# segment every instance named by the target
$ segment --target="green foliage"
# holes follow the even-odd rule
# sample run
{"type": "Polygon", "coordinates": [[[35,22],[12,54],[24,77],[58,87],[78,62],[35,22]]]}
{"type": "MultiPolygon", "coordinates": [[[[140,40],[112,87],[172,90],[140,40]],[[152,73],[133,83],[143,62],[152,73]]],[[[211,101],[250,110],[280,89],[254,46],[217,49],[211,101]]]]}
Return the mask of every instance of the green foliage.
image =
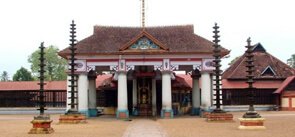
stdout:
{"type": "Polygon", "coordinates": [[[0,81],[9,81],[8,72],[7,71],[3,71],[0,77],[1,78],[0,81]]]}
{"type": "Polygon", "coordinates": [[[295,68],[295,54],[294,54],[290,56],[292,57],[287,60],[287,64],[293,68],[295,68]]]}
{"type": "Polygon", "coordinates": [[[13,81],[30,81],[34,80],[31,74],[31,72],[30,72],[25,68],[21,67],[20,69],[16,71],[16,72],[13,76],[13,81]]]}
{"type": "MultiPolygon", "coordinates": [[[[54,80],[66,80],[67,75],[65,71],[66,71],[67,61],[64,59],[58,56],[58,54],[57,54],[59,50],[58,48],[53,46],[49,46],[47,49],[46,47],[44,51],[45,53],[45,65],[46,63],[45,70],[45,80],[53,81],[54,80]]],[[[39,72],[38,72],[40,69],[39,65],[40,63],[39,59],[40,55],[40,49],[38,49],[38,50],[34,52],[29,56],[28,61],[30,64],[31,62],[31,68],[32,72],[35,77],[39,76],[39,72]]]]}

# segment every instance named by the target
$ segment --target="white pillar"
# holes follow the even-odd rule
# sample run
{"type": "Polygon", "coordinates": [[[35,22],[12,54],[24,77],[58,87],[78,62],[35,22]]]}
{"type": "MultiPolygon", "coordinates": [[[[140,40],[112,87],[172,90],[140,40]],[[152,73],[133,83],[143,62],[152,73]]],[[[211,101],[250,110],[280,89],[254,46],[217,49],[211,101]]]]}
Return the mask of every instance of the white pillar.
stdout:
{"type": "Polygon", "coordinates": [[[128,118],[129,116],[128,108],[128,104],[127,99],[128,99],[127,92],[127,78],[126,73],[128,72],[123,71],[119,71],[117,72],[118,74],[118,103],[117,114],[117,118],[128,118]],[[122,113],[126,114],[123,116],[121,116],[121,112],[122,113]]]}
{"type": "Polygon", "coordinates": [[[78,80],[78,111],[82,113],[86,114],[87,117],[88,115],[88,83],[89,83],[88,81],[87,74],[80,74],[78,80]]]}
{"type": "Polygon", "coordinates": [[[137,106],[137,80],[135,79],[133,79],[133,95],[132,93],[133,97],[133,107],[137,106]]]}
{"type": "Polygon", "coordinates": [[[96,106],[97,108],[96,95],[96,79],[94,78],[90,78],[89,81],[89,103],[88,101],[89,105],[88,103],[89,109],[89,115],[90,117],[94,117],[97,116],[97,110],[96,106]]]}
{"type": "Polygon", "coordinates": [[[211,106],[211,80],[209,72],[202,72],[201,77],[201,93],[202,91],[201,96],[201,105],[202,109],[205,109],[203,110],[208,111],[210,106],[211,106]]]}
{"type": "Polygon", "coordinates": [[[166,117],[166,113],[170,113],[170,117],[173,117],[172,105],[172,101],[171,84],[171,77],[170,73],[172,72],[168,71],[162,71],[162,110],[161,115],[162,117],[166,117]]]}
{"type": "Polygon", "coordinates": [[[200,91],[199,82],[199,78],[193,78],[193,82],[192,97],[192,113],[193,115],[197,115],[199,114],[200,104],[201,100],[200,102],[200,91]]]}
{"type": "Polygon", "coordinates": [[[157,108],[156,105],[156,79],[152,79],[152,113],[154,117],[156,114],[157,109],[155,108],[157,108]]]}

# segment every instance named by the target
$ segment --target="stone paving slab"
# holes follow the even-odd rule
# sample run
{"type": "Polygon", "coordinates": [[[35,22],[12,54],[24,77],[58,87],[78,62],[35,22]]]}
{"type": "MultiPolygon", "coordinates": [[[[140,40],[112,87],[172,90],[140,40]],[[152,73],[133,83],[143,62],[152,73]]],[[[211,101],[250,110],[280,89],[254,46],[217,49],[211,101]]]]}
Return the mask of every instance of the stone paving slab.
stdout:
{"type": "Polygon", "coordinates": [[[128,127],[124,133],[123,137],[168,137],[167,133],[164,130],[158,122],[153,120],[147,119],[136,119],[132,121],[132,122],[128,127]]]}

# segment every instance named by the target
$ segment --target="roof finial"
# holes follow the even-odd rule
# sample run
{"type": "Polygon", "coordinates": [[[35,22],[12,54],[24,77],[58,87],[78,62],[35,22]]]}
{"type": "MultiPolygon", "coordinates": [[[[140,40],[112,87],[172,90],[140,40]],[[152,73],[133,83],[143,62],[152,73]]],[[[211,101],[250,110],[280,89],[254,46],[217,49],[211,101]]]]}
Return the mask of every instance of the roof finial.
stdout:
{"type": "Polygon", "coordinates": [[[142,27],[144,31],[145,28],[145,0],[142,0],[142,12],[141,10],[142,14],[142,27]]]}

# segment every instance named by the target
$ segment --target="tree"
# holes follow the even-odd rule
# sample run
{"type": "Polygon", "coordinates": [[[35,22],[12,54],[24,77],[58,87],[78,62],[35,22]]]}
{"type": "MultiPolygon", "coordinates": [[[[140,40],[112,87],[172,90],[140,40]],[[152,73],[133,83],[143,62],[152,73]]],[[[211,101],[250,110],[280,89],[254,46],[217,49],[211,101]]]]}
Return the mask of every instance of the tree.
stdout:
{"type": "Polygon", "coordinates": [[[233,64],[242,56],[237,56],[239,57],[235,57],[230,63],[227,64],[231,66],[233,64]]]}
{"type": "Polygon", "coordinates": [[[13,76],[13,81],[30,81],[34,80],[31,74],[31,72],[29,72],[26,68],[22,67],[20,69],[16,71],[16,72],[13,76]]]}
{"type": "Polygon", "coordinates": [[[292,57],[287,60],[287,64],[293,68],[295,68],[295,54],[294,54],[290,56],[292,57]]]}
{"type": "Polygon", "coordinates": [[[9,81],[8,72],[7,71],[3,71],[0,77],[1,77],[1,81],[9,81]]]}
{"type": "MultiPolygon", "coordinates": [[[[57,54],[59,50],[58,48],[53,46],[49,46],[49,47],[45,49],[45,64],[46,64],[45,68],[46,72],[45,73],[46,80],[52,81],[53,80],[66,80],[67,74],[65,73],[67,64],[67,61],[59,56],[57,54]]],[[[34,76],[37,77],[39,74],[40,67],[39,66],[40,62],[39,60],[40,54],[40,49],[38,49],[31,54],[28,59],[28,62],[31,63],[31,69],[34,76]]]]}

